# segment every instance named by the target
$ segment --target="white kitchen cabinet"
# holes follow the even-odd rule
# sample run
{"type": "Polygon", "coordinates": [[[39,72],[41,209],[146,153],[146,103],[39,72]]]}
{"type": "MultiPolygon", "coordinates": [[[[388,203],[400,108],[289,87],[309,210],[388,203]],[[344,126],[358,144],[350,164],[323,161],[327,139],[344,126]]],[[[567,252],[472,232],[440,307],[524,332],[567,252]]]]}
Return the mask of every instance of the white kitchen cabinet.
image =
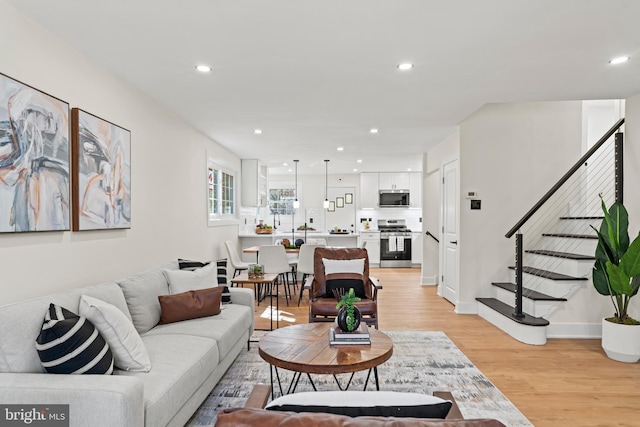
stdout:
{"type": "Polygon", "coordinates": [[[378,181],[378,185],[380,190],[408,190],[410,187],[410,175],[408,172],[390,173],[379,173],[378,181]]]}
{"type": "Polygon", "coordinates": [[[268,203],[268,197],[267,168],[261,165],[259,160],[255,159],[241,159],[242,170],[241,175],[241,205],[248,207],[266,206],[268,203]]]}
{"type": "Polygon", "coordinates": [[[412,260],[412,264],[418,264],[418,265],[422,264],[422,259],[423,247],[422,249],[423,241],[423,232],[412,232],[412,236],[411,249],[412,251],[411,256],[412,260]]]}
{"type": "Polygon", "coordinates": [[[422,172],[410,172],[410,183],[409,187],[410,193],[410,207],[418,208],[422,206],[422,172]]]}
{"type": "Polygon", "coordinates": [[[379,199],[378,192],[378,173],[360,173],[360,209],[367,208],[377,208],[379,199]]]}
{"type": "Polygon", "coordinates": [[[371,231],[360,231],[360,246],[364,246],[367,251],[369,256],[369,260],[370,264],[379,265],[380,261],[380,233],[371,231]]]}

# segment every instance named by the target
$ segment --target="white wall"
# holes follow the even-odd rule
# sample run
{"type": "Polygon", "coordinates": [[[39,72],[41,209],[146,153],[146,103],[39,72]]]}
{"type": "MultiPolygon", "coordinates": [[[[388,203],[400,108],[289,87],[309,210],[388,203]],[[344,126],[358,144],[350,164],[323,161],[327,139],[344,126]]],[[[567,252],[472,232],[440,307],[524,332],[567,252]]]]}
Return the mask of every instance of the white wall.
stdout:
{"type": "Polygon", "coordinates": [[[459,247],[460,254],[459,299],[463,304],[472,304],[477,296],[491,296],[491,281],[505,281],[509,278],[507,267],[514,263],[514,240],[505,238],[505,234],[522,216],[569,168],[581,155],[581,102],[547,102],[542,103],[506,104],[493,104],[484,106],[460,125],[460,189],[462,194],[470,190],[476,190],[482,203],[482,210],[470,210],[469,200],[461,199],[459,247]]]}
{"type": "Polygon", "coordinates": [[[132,229],[88,232],[9,233],[0,235],[0,305],[71,288],[112,280],[162,264],[180,257],[210,259],[225,256],[223,240],[237,238],[237,226],[207,228],[206,213],[206,155],[207,151],[221,163],[240,173],[240,159],[191,127],[175,115],[146,96],[91,62],[54,35],[18,12],[10,5],[0,0],[0,44],[2,53],[1,72],[70,103],[71,107],[79,107],[132,131],[132,229]]]}
{"type": "MultiPolygon", "coordinates": [[[[442,178],[441,171],[442,165],[460,157],[460,133],[458,127],[454,132],[439,144],[428,151],[423,158],[423,168],[424,174],[423,187],[423,232],[429,231],[441,240],[441,182],[442,178]]],[[[426,234],[423,238],[423,256],[422,273],[423,283],[430,284],[440,283],[439,276],[439,270],[440,248],[438,243],[426,234]]]]}

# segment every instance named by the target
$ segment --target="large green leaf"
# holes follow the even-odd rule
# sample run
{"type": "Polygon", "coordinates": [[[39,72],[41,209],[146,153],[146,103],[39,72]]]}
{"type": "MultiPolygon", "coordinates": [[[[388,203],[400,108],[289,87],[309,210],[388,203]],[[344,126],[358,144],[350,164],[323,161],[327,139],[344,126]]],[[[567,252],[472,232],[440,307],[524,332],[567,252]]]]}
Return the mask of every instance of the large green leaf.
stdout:
{"type": "Polygon", "coordinates": [[[593,282],[594,286],[599,293],[603,295],[612,295],[610,290],[609,279],[606,269],[606,260],[597,259],[594,265],[593,272],[593,282]]]}
{"type": "Polygon", "coordinates": [[[609,282],[612,290],[619,294],[630,296],[634,295],[633,294],[633,290],[630,283],[630,277],[618,266],[610,262],[607,262],[606,267],[609,278],[609,282]]]}
{"type": "Polygon", "coordinates": [[[640,235],[633,241],[620,261],[620,268],[630,277],[632,277],[640,275],[640,235]]]}
{"type": "Polygon", "coordinates": [[[629,246],[628,225],[628,214],[624,206],[619,203],[614,203],[606,213],[603,200],[602,204],[605,211],[605,216],[606,230],[604,230],[602,226],[600,232],[604,234],[608,237],[608,243],[616,255],[618,261],[613,263],[618,264],[620,259],[624,254],[629,246]]]}
{"type": "MultiPolygon", "coordinates": [[[[611,261],[612,263],[616,263],[619,261],[615,259],[615,255],[609,243],[608,234],[600,232],[592,226],[592,228],[596,231],[598,238],[598,244],[596,248],[595,256],[597,260],[601,260],[604,264],[607,261],[611,261]]],[[[606,223],[604,219],[602,227],[606,227],[606,223]]]]}

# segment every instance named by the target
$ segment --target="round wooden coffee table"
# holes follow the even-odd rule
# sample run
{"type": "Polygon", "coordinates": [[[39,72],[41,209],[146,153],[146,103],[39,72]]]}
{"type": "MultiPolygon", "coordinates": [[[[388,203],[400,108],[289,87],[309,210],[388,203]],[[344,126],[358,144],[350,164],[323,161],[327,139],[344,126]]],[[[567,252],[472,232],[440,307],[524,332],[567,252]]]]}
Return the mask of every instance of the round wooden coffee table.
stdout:
{"type": "Polygon", "coordinates": [[[309,374],[328,374],[333,375],[340,390],[346,390],[351,382],[352,374],[346,387],[342,387],[335,375],[369,370],[364,386],[365,391],[372,371],[373,371],[377,391],[379,388],[377,366],[388,360],[393,355],[393,344],[391,338],[385,334],[373,328],[369,328],[371,345],[329,345],[329,329],[334,323],[310,323],[289,326],[272,331],[263,336],[259,342],[259,353],[262,358],[271,365],[271,381],[273,386],[273,373],[274,367],[280,390],[282,395],[282,387],[277,369],[281,368],[295,372],[294,377],[286,393],[294,392],[301,374],[307,374],[313,388],[317,390],[309,374]]]}

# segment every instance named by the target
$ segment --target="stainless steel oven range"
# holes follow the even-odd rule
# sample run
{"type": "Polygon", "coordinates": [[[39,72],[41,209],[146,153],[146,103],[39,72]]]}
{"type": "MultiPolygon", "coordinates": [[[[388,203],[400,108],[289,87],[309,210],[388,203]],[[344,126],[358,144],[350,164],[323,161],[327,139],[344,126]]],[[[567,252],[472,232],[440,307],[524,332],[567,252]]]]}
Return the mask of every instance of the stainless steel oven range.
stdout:
{"type": "Polygon", "coordinates": [[[411,267],[411,232],[407,227],[404,220],[400,219],[398,220],[378,220],[378,228],[380,232],[380,267],[411,267]]]}

